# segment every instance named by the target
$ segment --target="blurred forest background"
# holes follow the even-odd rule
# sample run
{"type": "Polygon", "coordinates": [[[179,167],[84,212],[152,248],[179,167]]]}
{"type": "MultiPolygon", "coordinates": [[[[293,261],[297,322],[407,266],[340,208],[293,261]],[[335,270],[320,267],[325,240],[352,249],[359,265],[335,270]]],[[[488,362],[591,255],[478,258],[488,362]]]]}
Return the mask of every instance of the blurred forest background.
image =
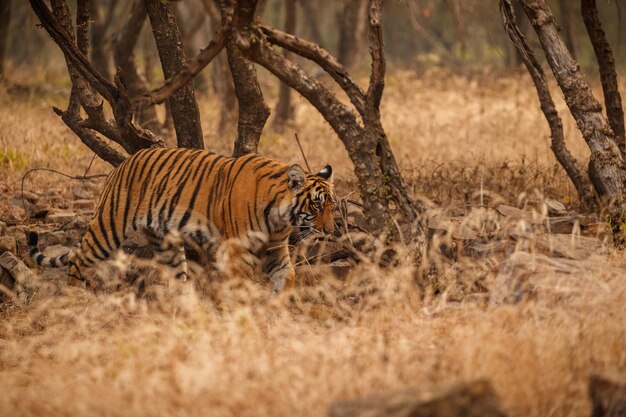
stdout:
{"type": "MultiPolygon", "coordinates": [[[[497,1],[469,0],[386,0],[383,6],[383,25],[386,56],[392,67],[423,71],[432,67],[443,67],[461,71],[483,71],[488,68],[501,69],[514,69],[521,63],[514,48],[504,32],[497,1]]],[[[298,0],[296,4],[295,34],[318,43],[348,66],[364,67],[369,65],[367,50],[367,2],[359,0],[298,0]]],[[[20,79],[19,72],[41,67],[65,75],[66,71],[61,52],[54,45],[45,31],[35,27],[39,22],[28,2],[19,0],[1,0],[4,15],[0,24],[3,29],[0,36],[6,36],[6,50],[0,52],[6,77],[20,79]],[[5,15],[10,7],[10,21],[5,15]]],[[[594,72],[597,66],[591,45],[580,15],[580,3],[572,0],[550,0],[548,3],[560,24],[566,42],[585,71],[594,72]]],[[[92,30],[93,43],[92,54],[108,50],[129,12],[132,2],[113,0],[99,0],[92,2],[97,11],[92,30]]],[[[184,37],[186,47],[192,56],[210,40],[215,30],[212,26],[201,0],[185,0],[175,2],[178,13],[177,18],[184,37]]],[[[626,12],[618,0],[598,1],[598,9],[604,29],[613,48],[617,66],[623,70],[626,66],[626,12]]],[[[145,25],[136,50],[138,58],[152,69],[146,73],[155,78],[159,77],[158,57],[149,26],[145,25]]],[[[272,26],[284,29],[286,0],[263,0],[258,9],[263,20],[272,26]]],[[[523,30],[528,34],[532,31],[523,13],[517,12],[523,30]]]]}

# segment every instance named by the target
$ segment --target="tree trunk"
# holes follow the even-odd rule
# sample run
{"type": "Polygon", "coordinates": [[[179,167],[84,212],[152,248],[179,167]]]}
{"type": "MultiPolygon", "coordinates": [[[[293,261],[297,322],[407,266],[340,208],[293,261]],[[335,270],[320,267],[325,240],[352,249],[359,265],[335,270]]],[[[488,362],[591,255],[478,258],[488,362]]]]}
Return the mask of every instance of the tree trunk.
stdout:
{"type": "Polygon", "coordinates": [[[11,0],[0,0],[0,80],[4,79],[5,64],[6,52],[8,44],[8,34],[11,15],[11,0]]]}
{"type": "Polygon", "coordinates": [[[562,123],[551,96],[544,71],[536,57],[535,53],[531,50],[523,34],[517,24],[515,12],[510,0],[501,0],[500,5],[505,30],[511,41],[510,44],[516,48],[517,54],[523,61],[538,93],[541,109],[545,116],[551,130],[551,147],[558,161],[565,170],[576,189],[583,206],[590,209],[595,207],[595,195],[591,184],[584,174],[578,163],[565,146],[562,123]]]}
{"type": "MultiPolygon", "coordinates": [[[[278,100],[275,111],[276,115],[274,121],[275,125],[279,128],[287,122],[293,119],[294,115],[294,110],[291,101],[291,90],[289,86],[280,81],[278,100]]],[[[286,33],[294,33],[296,28],[296,0],[285,0],[285,22],[284,27],[286,33]]],[[[290,56],[290,52],[286,49],[283,54],[288,60],[290,56]]]]}
{"type": "Polygon", "coordinates": [[[621,152],[623,159],[626,155],[626,139],[624,121],[624,115],[615,66],[612,50],[609,44],[599,19],[595,0],[581,0],[581,7],[583,19],[597,59],[604,95],[606,111],[609,123],[613,131],[616,142],[621,152]]]}
{"type": "Polygon", "coordinates": [[[561,10],[562,24],[561,26],[564,37],[565,43],[573,58],[573,59],[577,59],[576,49],[574,35],[576,33],[576,29],[574,7],[574,2],[570,0],[560,0],[558,1],[560,12],[561,10]]]}
{"type": "MultiPolygon", "coordinates": [[[[181,37],[171,4],[157,0],[143,0],[151,23],[165,79],[170,78],[183,68],[185,61],[185,52],[181,41],[181,37]]],[[[194,95],[193,84],[189,83],[171,96],[168,101],[176,132],[178,147],[203,149],[204,145],[198,105],[194,95]]]]}
{"type": "MultiPolygon", "coordinates": [[[[237,157],[250,153],[256,153],[262,130],[271,112],[265,101],[257,77],[254,65],[246,59],[235,43],[234,32],[228,36],[226,43],[227,56],[234,83],[235,91],[239,106],[238,133],[234,145],[233,156],[237,157]]],[[[229,19],[233,19],[233,30],[243,30],[252,22],[257,3],[257,0],[245,2],[241,5],[237,4],[240,14],[233,15],[234,7],[232,0],[224,0],[222,4],[222,26],[225,27],[229,19]]]]}
{"type": "Polygon", "coordinates": [[[600,197],[620,198],[624,195],[626,176],[626,169],[620,152],[616,144],[615,137],[602,113],[602,107],[592,94],[591,90],[582,77],[578,65],[571,55],[560,35],[552,14],[544,0],[519,0],[533,27],[537,34],[551,69],[564,95],[565,100],[580,130],[591,151],[589,166],[589,174],[595,189],[600,197]]]}
{"type": "MultiPolygon", "coordinates": [[[[113,50],[116,66],[120,68],[124,75],[126,81],[127,89],[132,99],[148,93],[149,89],[148,83],[139,69],[135,60],[134,50],[137,43],[146,19],[147,15],[146,9],[142,0],[134,0],[126,21],[120,30],[118,35],[114,42],[113,50]]],[[[160,125],[155,108],[150,106],[140,104],[134,107],[137,121],[149,129],[156,132],[160,131],[160,125]]]]}

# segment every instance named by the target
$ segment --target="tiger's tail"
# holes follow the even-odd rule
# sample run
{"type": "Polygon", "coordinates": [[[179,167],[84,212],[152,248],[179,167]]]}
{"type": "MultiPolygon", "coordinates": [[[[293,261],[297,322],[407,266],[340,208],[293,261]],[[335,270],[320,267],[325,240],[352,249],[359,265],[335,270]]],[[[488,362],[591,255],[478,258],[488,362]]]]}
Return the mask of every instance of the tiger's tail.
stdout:
{"type": "Polygon", "coordinates": [[[37,233],[38,232],[30,231],[27,234],[27,238],[29,249],[29,255],[34,262],[41,266],[54,267],[54,268],[64,266],[68,264],[68,259],[72,252],[71,250],[66,253],[56,257],[49,257],[45,255],[39,250],[38,243],[39,237],[37,233]]]}

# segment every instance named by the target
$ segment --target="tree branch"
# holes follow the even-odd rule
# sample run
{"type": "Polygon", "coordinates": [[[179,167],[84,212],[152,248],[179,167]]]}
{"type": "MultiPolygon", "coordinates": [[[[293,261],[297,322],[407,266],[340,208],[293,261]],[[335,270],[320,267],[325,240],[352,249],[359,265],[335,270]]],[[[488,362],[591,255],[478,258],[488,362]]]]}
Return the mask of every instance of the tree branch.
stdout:
{"type": "Polygon", "coordinates": [[[534,29],[537,34],[550,66],[557,82],[563,93],[567,105],[591,151],[591,156],[589,164],[589,174],[596,190],[601,197],[622,198],[625,190],[626,174],[626,167],[616,144],[614,135],[602,113],[602,108],[599,102],[594,97],[590,88],[581,75],[577,62],[573,59],[560,35],[552,13],[544,0],[519,0],[534,29]]]}
{"type": "Polygon", "coordinates": [[[219,35],[215,41],[211,41],[198,55],[184,64],[183,68],[174,75],[166,80],[163,85],[152,90],[144,94],[136,99],[137,104],[148,105],[152,105],[162,103],[188,83],[212,61],[221,51],[224,47],[225,43],[225,36],[224,31],[220,31],[219,35]]]}
{"type": "Polygon", "coordinates": [[[63,112],[60,108],[53,107],[53,111],[62,118],[65,123],[79,138],[86,146],[96,153],[100,158],[114,166],[117,166],[123,162],[126,158],[124,155],[113,149],[103,141],[91,130],[83,126],[80,119],[75,117],[69,112],[63,112]]]}
{"type": "MultiPolygon", "coordinates": [[[[345,137],[345,131],[353,125],[358,126],[355,115],[349,107],[339,101],[329,90],[294,63],[275,51],[260,38],[251,35],[245,38],[243,34],[236,33],[236,43],[246,56],[264,67],[286,84],[297,91],[310,102],[322,115],[343,141],[345,137]]],[[[359,146],[354,143],[346,143],[346,147],[359,146]]]]}
{"type": "Polygon", "coordinates": [[[295,53],[314,62],[320,66],[325,72],[329,74],[346,93],[358,112],[363,115],[365,111],[365,94],[361,88],[351,77],[347,69],[332,55],[318,44],[302,39],[269,26],[261,24],[259,27],[269,42],[295,53]]]}

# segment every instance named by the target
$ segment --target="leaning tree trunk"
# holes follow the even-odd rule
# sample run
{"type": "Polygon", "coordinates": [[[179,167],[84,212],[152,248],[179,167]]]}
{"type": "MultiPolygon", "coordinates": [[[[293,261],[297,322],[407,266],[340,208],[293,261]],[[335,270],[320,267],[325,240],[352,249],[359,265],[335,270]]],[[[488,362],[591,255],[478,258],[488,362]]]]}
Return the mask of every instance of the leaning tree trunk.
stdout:
{"type": "MultiPolygon", "coordinates": [[[[380,0],[371,0],[369,13],[370,49],[372,64],[369,87],[366,93],[354,81],[345,67],[334,57],[318,45],[265,25],[253,23],[239,29],[236,35],[237,45],[248,57],[266,68],[282,81],[297,91],[317,109],[333,129],[343,143],[353,163],[366,216],[372,231],[379,232],[391,228],[396,213],[401,215],[405,221],[414,222],[418,232],[423,232],[419,215],[424,209],[414,201],[401,175],[380,120],[380,104],[384,86],[385,64],[382,45],[381,10],[380,0]],[[361,117],[361,125],[350,106],[343,103],[328,89],[294,63],[273,49],[270,45],[279,46],[316,63],[342,88],[361,117]]],[[[236,13],[249,13],[252,0],[238,2],[236,13]],[[247,5],[248,10],[242,10],[247,5]]]]}
{"type": "Polygon", "coordinates": [[[619,91],[614,59],[613,54],[602,27],[598,14],[595,0],[581,0],[581,8],[584,22],[597,59],[604,95],[607,117],[614,134],[614,138],[622,154],[623,159],[626,155],[626,140],[624,120],[624,115],[621,98],[619,91]]]}
{"type": "Polygon", "coordinates": [[[559,86],[563,92],[566,103],[591,151],[589,166],[589,175],[596,191],[600,197],[615,198],[620,198],[624,196],[626,176],[626,168],[619,149],[616,144],[615,137],[606,119],[602,113],[602,107],[593,95],[591,90],[582,77],[578,64],[573,58],[560,35],[552,13],[544,0],[519,0],[534,29],[537,34],[549,64],[559,86]]]}
{"type": "MultiPolygon", "coordinates": [[[[173,77],[176,73],[183,69],[185,61],[185,54],[181,39],[181,35],[177,25],[171,3],[152,0],[145,0],[144,2],[151,24],[158,50],[164,75],[166,79],[173,77]]],[[[188,83],[169,97],[168,101],[176,132],[178,146],[190,148],[204,148],[204,144],[198,105],[195,97],[192,83],[188,83]]]]}

